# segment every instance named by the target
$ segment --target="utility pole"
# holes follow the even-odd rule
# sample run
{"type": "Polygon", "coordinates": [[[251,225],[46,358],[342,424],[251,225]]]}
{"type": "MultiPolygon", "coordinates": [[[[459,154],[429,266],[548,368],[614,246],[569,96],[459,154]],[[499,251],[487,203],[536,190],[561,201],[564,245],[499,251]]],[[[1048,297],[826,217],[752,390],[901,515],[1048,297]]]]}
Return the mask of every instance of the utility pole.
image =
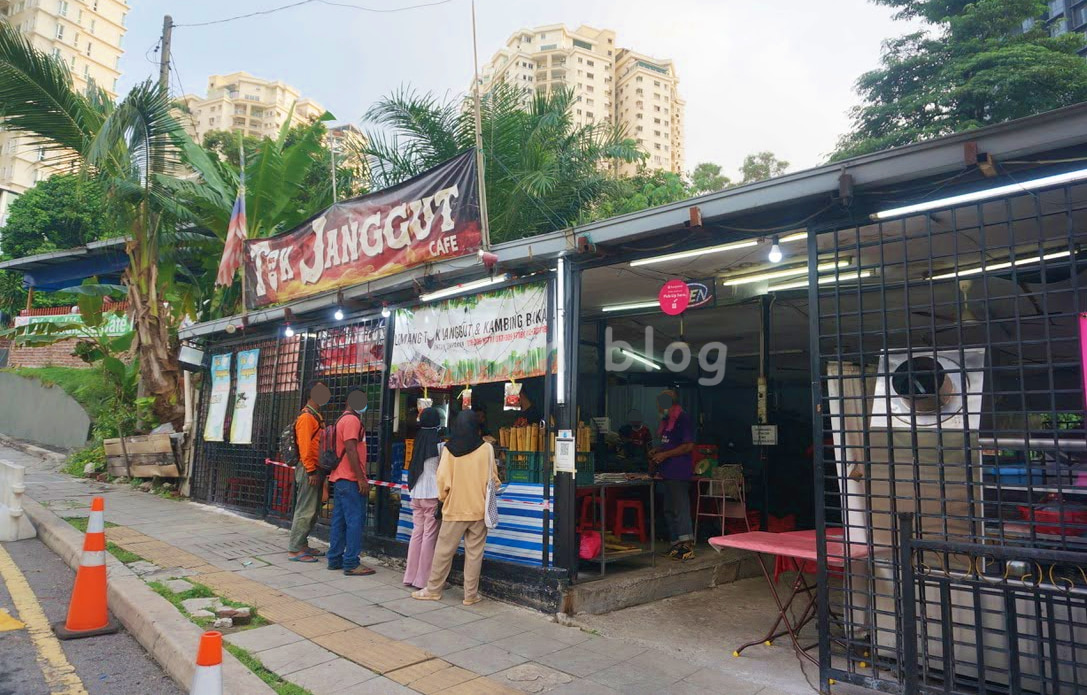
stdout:
{"type": "Polygon", "coordinates": [[[169,94],[169,79],[171,48],[171,38],[173,25],[171,15],[164,15],[161,39],[160,64],[159,85],[163,92],[169,94]]]}
{"type": "Polygon", "coordinates": [[[472,14],[472,27],[474,70],[474,94],[475,140],[481,223],[482,245],[484,251],[490,251],[490,234],[485,183],[485,172],[483,148],[480,85],[476,28],[475,0],[471,4],[472,14]]]}

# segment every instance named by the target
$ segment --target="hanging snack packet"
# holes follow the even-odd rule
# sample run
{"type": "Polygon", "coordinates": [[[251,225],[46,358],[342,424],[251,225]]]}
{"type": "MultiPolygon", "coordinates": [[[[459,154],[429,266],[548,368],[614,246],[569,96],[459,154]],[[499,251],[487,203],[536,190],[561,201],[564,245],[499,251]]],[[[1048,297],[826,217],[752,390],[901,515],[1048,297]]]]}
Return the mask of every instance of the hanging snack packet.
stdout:
{"type": "Polygon", "coordinates": [[[505,384],[504,397],[504,410],[509,411],[519,411],[521,408],[521,394],[522,384],[510,382],[505,384]]]}
{"type": "Polygon", "coordinates": [[[461,399],[461,406],[462,410],[471,410],[472,406],[472,388],[465,388],[461,393],[460,397],[461,399]]]}

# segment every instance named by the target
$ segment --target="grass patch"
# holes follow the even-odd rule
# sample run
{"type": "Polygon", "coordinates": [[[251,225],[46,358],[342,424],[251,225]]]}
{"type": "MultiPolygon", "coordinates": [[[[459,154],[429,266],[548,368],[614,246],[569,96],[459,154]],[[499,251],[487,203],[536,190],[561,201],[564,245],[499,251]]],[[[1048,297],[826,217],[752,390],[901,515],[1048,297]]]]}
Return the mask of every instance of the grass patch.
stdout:
{"type": "MultiPolygon", "coordinates": [[[[225,606],[234,608],[247,607],[247,604],[241,603],[217,596],[209,587],[190,581],[192,588],[182,593],[174,593],[161,582],[148,582],[149,587],[172,604],[183,614],[200,627],[207,628],[214,622],[214,618],[193,617],[184,608],[183,601],[194,598],[217,598],[225,606]]],[[[238,627],[240,631],[268,625],[268,621],[262,617],[250,606],[253,612],[250,624],[238,627]]]]}
{"type": "Polygon", "coordinates": [[[310,691],[287,681],[268,669],[254,656],[247,651],[235,645],[224,642],[224,648],[268,685],[279,695],[313,695],[310,691]]]}
{"type": "MultiPolygon", "coordinates": [[[[128,564],[144,560],[144,558],[121,547],[111,542],[107,541],[106,548],[114,557],[124,564],[128,564]]],[[[81,532],[86,533],[88,522],[88,517],[66,517],[65,521],[81,532]]],[[[117,526],[118,525],[110,522],[105,522],[105,527],[108,528],[117,526]]]]}

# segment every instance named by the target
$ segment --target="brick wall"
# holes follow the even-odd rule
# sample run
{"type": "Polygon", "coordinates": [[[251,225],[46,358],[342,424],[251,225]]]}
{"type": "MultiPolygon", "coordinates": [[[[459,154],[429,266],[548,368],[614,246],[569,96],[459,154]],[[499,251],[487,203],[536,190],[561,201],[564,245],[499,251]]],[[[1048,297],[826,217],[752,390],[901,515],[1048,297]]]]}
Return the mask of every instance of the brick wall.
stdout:
{"type": "Polygon", "coordinates": [[[39,367],[54,366],[87,368],[91,366],[71,354],[75,347],[77,341],[73,339],[58,342],[52,345],[37,347],[13,346],[9,354],[8,367],[39,367]]]}

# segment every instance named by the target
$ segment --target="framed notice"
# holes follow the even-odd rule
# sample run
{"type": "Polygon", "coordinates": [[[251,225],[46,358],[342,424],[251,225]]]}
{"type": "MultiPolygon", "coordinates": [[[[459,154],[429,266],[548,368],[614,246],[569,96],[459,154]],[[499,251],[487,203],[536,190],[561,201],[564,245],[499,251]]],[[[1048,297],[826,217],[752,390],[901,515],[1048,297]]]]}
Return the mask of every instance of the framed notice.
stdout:
{"type": "Polygon", "coordinates": [[[212,359],[211,374],[211,392],[204,432],[204,442],[224,442],[224,426],[231,385],[231,368],[232,354],[215,355],[212,359]]]}

